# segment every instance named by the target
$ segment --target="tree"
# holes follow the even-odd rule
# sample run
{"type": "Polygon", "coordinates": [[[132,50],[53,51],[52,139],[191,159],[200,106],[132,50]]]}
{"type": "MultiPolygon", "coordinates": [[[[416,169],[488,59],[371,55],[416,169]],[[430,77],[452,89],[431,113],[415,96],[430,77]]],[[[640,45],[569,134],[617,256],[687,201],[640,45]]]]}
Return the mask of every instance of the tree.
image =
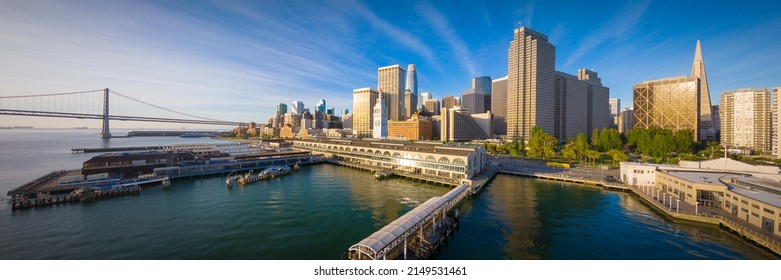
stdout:
{"type": "Polygon", "coordinates": [[[616,165],[618,163],[628,160],[628,156],[622,151],[616,149],[612,149],[607,152],[607,153],[611,158],[613,162],[613,165],[616,165]]]}
{"type": "Polygon", "coordinates": [[[578,158],[578,157],[575,146],[575,141],[571,139],[564,146],[561,150],[561,156],[562,158],[567,160],[569,164],[573,162],[571,161],[578,158]]]}
{"type": "Polygon", "coordinates": [[[591,138],[591,145],[598,148],[600,140],[599,129],[597,128],[595,128],[592,133],[591,138]]]}
{"type": "Polygon", "coordinates": [[[594,150],[589,149],[589,150],[586,151],[586,157],[590,159],[591,159],[592,164],[596,164],[596,159],[598,159],[601,155],[600,153],[594,150]]]}
{"type": "Polygon", "coordinates": [[[579,133],[576,137],[575,139],[574,146],[575,152],[581,163],[584,161],[586,151],[590,148],[587,136],[583,133],[579,133]]]}
{"type": "Polygon", "coordinates": [[[618,132],[615,128],[604,128],[599,132],[598,143],[598,150],[604,152],[613,149],[620,149],[623,143],[618,132]]]}
{"type": "Polygon", "coordinates": [[[674,137],[676,149],[675,150],[680,153],[691,152],[694,142],[691,131],[685,130],[679,130],[674,133],[674,137]]]}
{"type": "Polygon", "coordinates": [[[532,128],[532,133],[531,138],[528,144],[529,151],[528,155],[532,158],[539,159],[546,159],[554,157],[555,153],[554,149],[557,143],[557,139],[551,135],[544,132],[544,130],[536,126],[532,128]]]}

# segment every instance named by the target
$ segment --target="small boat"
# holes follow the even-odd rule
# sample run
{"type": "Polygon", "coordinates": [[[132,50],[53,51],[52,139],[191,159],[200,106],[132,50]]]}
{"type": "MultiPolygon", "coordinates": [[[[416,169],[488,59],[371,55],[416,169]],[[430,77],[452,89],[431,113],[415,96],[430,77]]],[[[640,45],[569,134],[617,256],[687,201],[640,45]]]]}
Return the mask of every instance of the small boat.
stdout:
{"type": "Polygon", "coordinates": [[[258,181],[277,177],[286,175],[291,172],[291,168],[285,164],[281,166],[274,166],[266,169],[262,171],[257,175],[253,175],[253,171],[251,171],[246,174],[238,179],[237,182],[241,185],[243,185],[258,181]]]}
{"type": "Polygon", "coordinates": [[[164,190],[169,189],[171,184],[170,181],[171,180],[167,177],[165,177],[161,182],[162,185],[164,190]]]}
{"type": "Polygon", "coordinates": [[[229,173],[227,178],[226,179],[226,188],[230,188],[233,187],[242,176],[237,174],[236,175],[232,175],[237,171],[231,171],[233,172],[229,173]]]}

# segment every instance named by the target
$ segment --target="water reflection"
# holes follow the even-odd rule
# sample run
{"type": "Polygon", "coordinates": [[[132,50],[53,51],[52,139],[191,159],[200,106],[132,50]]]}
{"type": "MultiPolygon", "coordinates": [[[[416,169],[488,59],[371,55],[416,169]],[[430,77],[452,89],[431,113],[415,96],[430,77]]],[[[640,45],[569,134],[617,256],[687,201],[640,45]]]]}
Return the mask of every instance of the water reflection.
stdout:
{"type": "Polygon", "coordinates": [[[646,206],[630,193],[606,191],[599,188],[572,184],[505,176],[499,175],[479,197],[464,204],[461,228],[449,245],[436,257],[440,259],[767,259],[775,256],[714,226],[674,222],[666,219],[646,206]]]}

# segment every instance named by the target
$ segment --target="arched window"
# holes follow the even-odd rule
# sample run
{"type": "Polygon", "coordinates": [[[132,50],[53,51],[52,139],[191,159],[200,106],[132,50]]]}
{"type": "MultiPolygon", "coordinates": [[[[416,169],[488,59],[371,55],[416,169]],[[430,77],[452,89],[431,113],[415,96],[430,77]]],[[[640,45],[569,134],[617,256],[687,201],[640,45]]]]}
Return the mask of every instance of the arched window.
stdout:
{"type": "Polygon", "coordinates": [[[401,154],[397,152],[393,153],[392,157],[396,158],[400,158],[401,156],[401,154]]]}
{"type": "Polygon", "coordinates": [[[365,153],[366,152],[365,149],[360,149],[359,152],[361,153],[365,153]]]}
{"type": "Polygon", "coordinates": [[[438,161],[440,163],[444,163],[448,164],[450,163],[449,159],[443,156],[444,157],[440,157],[438,161]]]}
{"type": "Polygon", "coordinates": [[[386,156],[390,157],[391,156],[390,152],[387,151],[383,153],[383,156],[386,156]]]}
{"type": "Polygon", "coordinates": [[[357,153],[358,151],[358,149],[357,148],[353,148],[352,151],[353,152],[357,153]]]}
{"type": "Polygon", "coordinates": [[[435,157],[431,156],[427,156],[425,160],[428,161],[432,162],[436,162],[436,161],[435,157]]]}
{"type": "Polygon", "coordinates": [[[454,164],[461,165],[465,165],[465,163],[462,159],[458,158],[457,158],[455,159],[454,159],[452,163],[454,164]]]}
{"type": "Polygon", "coordinates": [[[370,148],[367,152],[369,154],[373,154],[373,152],[370,148]]]}
{"type": "Polygon", "coordinates": [[[376,150],[375,153],[375,155],[382,155],[382,154],[380,150],[376,150]]]}

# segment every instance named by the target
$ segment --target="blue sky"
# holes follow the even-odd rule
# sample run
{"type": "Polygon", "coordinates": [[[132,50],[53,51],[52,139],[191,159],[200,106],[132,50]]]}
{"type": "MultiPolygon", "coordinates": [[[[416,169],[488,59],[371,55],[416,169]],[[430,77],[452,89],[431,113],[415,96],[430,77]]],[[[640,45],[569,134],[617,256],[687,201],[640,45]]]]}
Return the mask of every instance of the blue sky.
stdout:
{"type": "MultiPolygon", "coordinates": [[[[0,96],[64,92],[107,88],[179,111],[221,120],[265,122],[273,113],[275,103],[301,100],[311,109],[321,97],[338,110],[352,107],[352,88],[375,87],[378,66],[416,64],[420,92],[431,91],[436,98],[462,94],[474,76],[506,76],[508,46],[518,22],[548,36],[556,48],[556,69],[573,75],[579,67],[596,70],[612,96],[622,99],[622,106],[631,106],[632,85],[646,80],[689,75],[696,39],[701,40],[713,103],[718,104],[721,92],[744,88],[768,88],[781,86],[781,9],[773,1],[742,3],[731,1],[359,1],[344,0],[326,1],[32,1],[0,1],[0,96]]],[[[35,124],[49,127],[99,126],[98,120],[40,119],[0,116],[0,125],[35,124]]],[[[114,127],[153,127],[161,124],[117,123],[114,127]]]]}

